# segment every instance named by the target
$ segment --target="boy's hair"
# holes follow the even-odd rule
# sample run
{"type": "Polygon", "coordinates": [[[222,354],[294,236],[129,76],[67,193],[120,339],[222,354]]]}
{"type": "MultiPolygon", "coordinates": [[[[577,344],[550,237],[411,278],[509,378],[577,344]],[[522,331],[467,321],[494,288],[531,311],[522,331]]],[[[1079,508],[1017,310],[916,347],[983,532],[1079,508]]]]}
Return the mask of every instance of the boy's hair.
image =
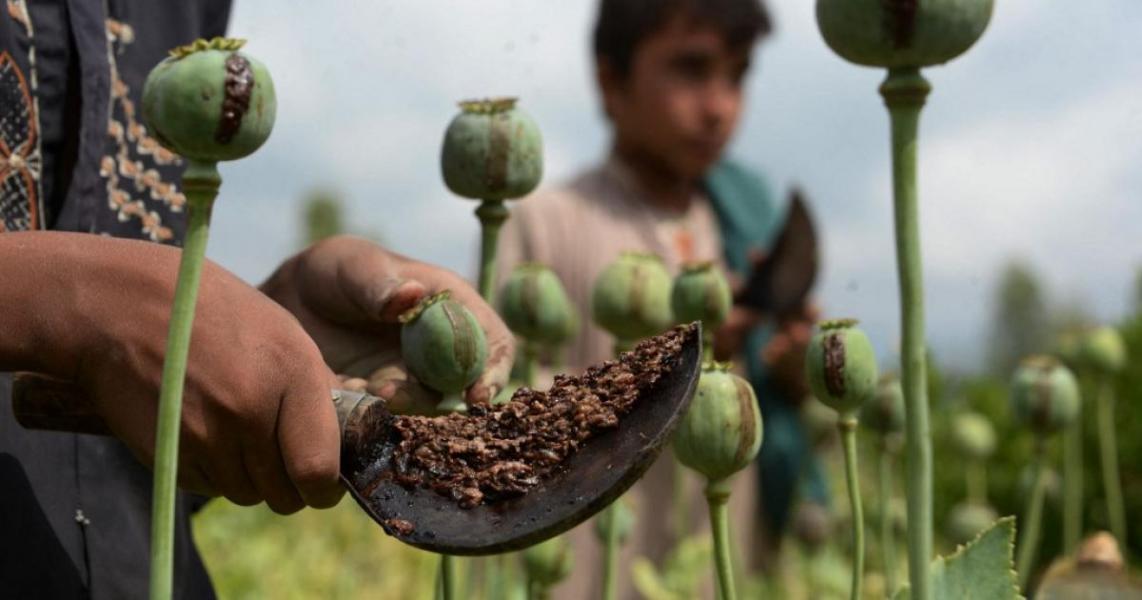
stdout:
{"type": "Polygon", "coordinates": [[[768,12],[760,0],[601,0],[593,36],[593,47],[596,58],[604,59],[623,77],[628,75],[635,50],[642,41],[653,33],[675,14],[682,14],[712,26],[719,30],[730,47],[736,48],[752,44],[772,31],[768,12]]]}

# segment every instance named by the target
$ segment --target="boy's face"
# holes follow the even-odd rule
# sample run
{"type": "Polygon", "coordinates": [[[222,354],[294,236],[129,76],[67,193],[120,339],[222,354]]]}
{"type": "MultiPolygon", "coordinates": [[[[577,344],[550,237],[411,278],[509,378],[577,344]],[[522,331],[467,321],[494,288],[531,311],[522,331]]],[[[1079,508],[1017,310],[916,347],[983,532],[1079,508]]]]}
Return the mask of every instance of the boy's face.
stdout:
{"type": "Polygon", "coordinates": [[[629,73],[623,78],[606,64],[599,64],[599,80],[606,109],[612,121],[619,147],[626,152],[634,152],[678,177],[697,180],[718,159],[736,127],[742,106],[742,82],[749,65],[751,47],[729,48],[718,29],[683,15],[674,15],[656,32],[639,44],[633,55],[629,73]]]}

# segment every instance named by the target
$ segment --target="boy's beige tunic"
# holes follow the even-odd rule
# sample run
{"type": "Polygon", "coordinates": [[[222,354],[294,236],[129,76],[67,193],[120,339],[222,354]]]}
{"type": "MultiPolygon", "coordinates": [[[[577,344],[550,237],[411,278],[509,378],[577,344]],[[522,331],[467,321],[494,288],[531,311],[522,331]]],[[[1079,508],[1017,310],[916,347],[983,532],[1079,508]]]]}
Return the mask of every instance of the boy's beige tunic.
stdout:
{"type": "MultiPolygon", "coordinates": [[[[660,256],[673,275],[683,263],[698,261],[722,262],[722,249],[715,216],[704,196],[696,195],[687,212],[667,211],[652,206],[627,168],[614,157],[600,167],[587,171],[561,187],[543,190],[515,204],[510,218],[505,226],[499,252],[499,275],[502,280],[514,265],[528,260],[546,264],[559,275],[573,301],[582,310],[582,330],[567,353],[568,370],[578,370],[613,356],[613,338],[592,323],[589,306],[593,282],[597,275],[624,250],[650,252],[660,256]]],[[[637,598],[628,569],[637,556],[646,556],[658,564],[674,545],[671,501],[675,467],[668,449],[625,497],[636,514],[636,524],[620,558],[620,597],[637,598]]],[[[591,520],[569,533],[576,554],[572,577],[554,590],[556,599],[596,598],[601,588],[600,549],[591,520]]],[[[730,504],[736,535],[753,530],[755,488],[753,468],[738,474],[730,504]]],[[[707,531],[705,503],[698,477],[688,473],[687,481],[692,531],[707,531]]],[[[742,539],[736,547],[748,548],[742,539]]]]}

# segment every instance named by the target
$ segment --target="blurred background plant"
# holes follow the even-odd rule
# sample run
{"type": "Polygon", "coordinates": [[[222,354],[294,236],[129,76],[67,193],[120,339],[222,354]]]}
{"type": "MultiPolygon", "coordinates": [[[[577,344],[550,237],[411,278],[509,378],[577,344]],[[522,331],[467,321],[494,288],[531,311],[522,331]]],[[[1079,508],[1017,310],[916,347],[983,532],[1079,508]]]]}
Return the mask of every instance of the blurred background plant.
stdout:
{"type": "MultiPolygon", "coordinates": [[[[221,598],[361,598],[378,596],[427,600],[434,592],[437,558],[389,539],[348,499],[329,511],[305,510],[291,517],[276,516],[265,507],[242,508],[220,500],[211,501],[195,520],[194,533],[221,598]]],[[[944,530],[965,495],[964,459],[952,431],[957,416],[971,410],[994,426],[996,447],[986,465],[987,501],[999,515],[1020,515],[1027,495],[1020,482],[1033,453],[1033,442],[1010,417],[1008,391],[1010,373],[995,366],[1035,352],[1051,352],[1064,332],[1084,332],[1097,324],[1080,299],[1054,297],[1028,261],[1011,261],[991,293],[993,328],[985,347],[988,367],[977,371],[941,368],[940,356],[931,356],[930,389],[935,458],[935,513],[938,552],[951,551],[966,533],[956,528],[957,541],[944,530]]],[[[851,556],[848,509],[845,502],[834,502],[827,512],[814,505],[807,511],[825,514],[824,535],[804,537],[792,532],[782,549],[782,558],[770,574],[740,572],[742,598],[846,598],[851,556]]],[[[1128,515],[1142,515],[1142,268],[1136,274],[1127,305],[1132,312],[1115,324],[1127,347],[1129,362],[1113,381],[1118,400],[1116,416],[1122,484],[1128,515]]],[[[660,566],[643,559],[622,567],[646,598],[692,597],[687,593],[710,576],[709,545],[692,539],[660,566]]],[[[1084,410],[1083,444],[1087,467],[1084,471],[1083,534],[1110,528],[1099,468],[1095,410],[1084,410]]],[[[343,231],[347,221],[339,195],[324,187],[309,194],[299,217],[302,240],[313,240],[343,231]]],[[[900,463],[896,463],[896,498],[888,506],[878,503],[876,461],[865,461],[861,466],[867,526],[875,527],[887,509],[899,547],[904,542],[900,463]]],[[[1062,506],[1057,493],[1048,495],[1036,569],[1040,574],[1062,550],[1062,506]]],[[[814,446],[823,458],[833,490],[845,489],[839,444],[834,443],[835,422],[832,414],[816,429],[822,436],[814,446]]],[[[866,598],[883,596],[885,583],[879,534],[867,538],[866,598]]],[[[1123,551],[1128,566],[1142,555],[1142,527],[1133,527],[1123,551]]],[[[879,441],[876,434],[862,427],[861,453],[874,457],[879,441]]],[[[898,580],[907,572],[903,552],[896,551],[898,580]]],[[[1061,464],[1060,444],[1051,448],[1053,464],[1061,464]]],[[[806,403],[806,418],[812,420],[815,403],[806,403]]],[[[1081,364],[1075,369],[1080,378],[1088,379],[1081,364]]],[[[894,360],[883,360],[885,370],[892,370],[894,360]]]]}

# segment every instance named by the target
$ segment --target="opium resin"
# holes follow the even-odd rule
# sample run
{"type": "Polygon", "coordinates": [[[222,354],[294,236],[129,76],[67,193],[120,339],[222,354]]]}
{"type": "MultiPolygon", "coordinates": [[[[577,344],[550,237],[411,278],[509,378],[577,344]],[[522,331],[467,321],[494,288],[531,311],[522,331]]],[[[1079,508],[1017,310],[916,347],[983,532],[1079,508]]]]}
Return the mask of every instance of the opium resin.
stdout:
{"type": "Polygon", "coordinates": [[[678,365],[686,339],[697,334],[694,326],[683,326],[644,341],[616,360],[606,361],[577,376],[557,376],[551,388],[545,392],[523,388],[517,391],[508,403],[499,406],[479,405],[470,407],[468,415],[452,414],[435,417],[401,416],[393,419],[392,430],[396,437],[392,458],[392,480],[406,488],[417,487],[430,489],[455,500],[460,507],[469,508],[523,495],[545,478],[559,471],[563,463],[593,436],[617,428],[624,417],[644,398],[646,391],[678,365]]]}

